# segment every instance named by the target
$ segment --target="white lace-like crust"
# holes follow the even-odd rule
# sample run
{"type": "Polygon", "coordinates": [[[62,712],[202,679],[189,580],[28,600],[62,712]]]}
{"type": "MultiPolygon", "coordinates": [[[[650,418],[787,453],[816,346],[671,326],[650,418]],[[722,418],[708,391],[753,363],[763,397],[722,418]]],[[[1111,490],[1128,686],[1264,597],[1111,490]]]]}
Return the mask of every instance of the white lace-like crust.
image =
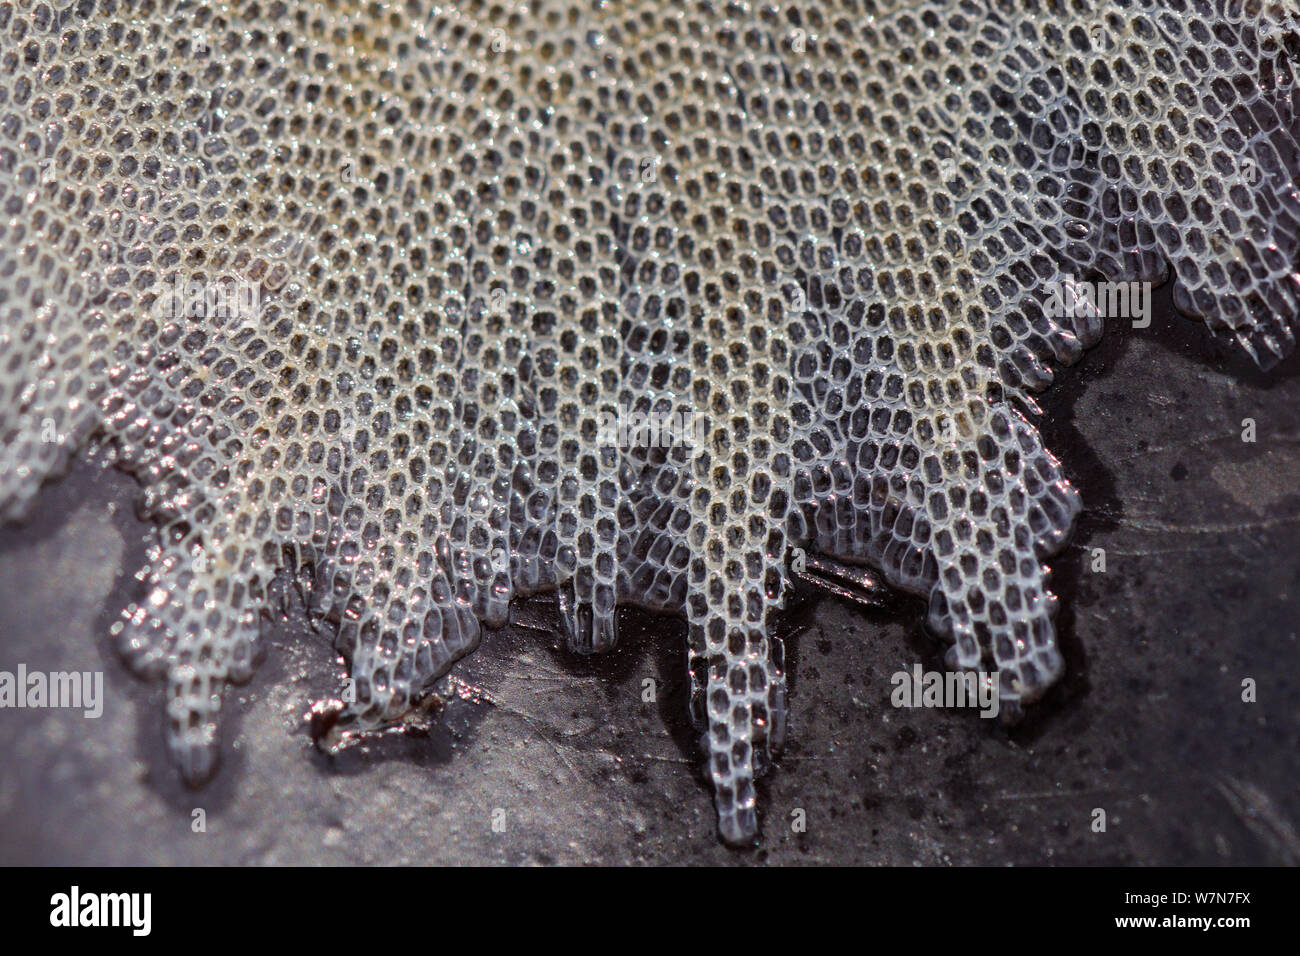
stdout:
{"type": "Polygon", "coordinates": [[[187,779],[212,773],[223,687],[250,676],[276,571],[294,572],[320,625],[335,629],[357,687],[346,716],[366,728],[399,719],[521,594],[556,589],[571,646],[597,652],[615,644],[618,603],[686,613],[694,698],[724,839],[745,842],[756,833],[754,781],[779,745],[785,722],[784,677],[768,624],[785,594],[793,547],[873,565],[893,584],[929,596],[931,627],[950,642],[949,666],[998,670],[1004,709],[1034,700],[1062,673],[1043,559],[1061,546],[1080,503],[1031,421],[1034,395],[1102,333],[1099,309],[1053,309],[1048,300],[1071,277],[1158,282],[1172,271],[1180,307],[1225,330],[1264,365],[1290,350],[1297,303],[1296,72],[1300,32],[1283,3],[1212,0],[708,3],[353,3],[19,2],[0,4],[0,510],[20,517],[43,481],[91,437],[138,477],[158,529],[144,602],[129,609],[117,636],[129,661],[169,683],[169,746],[187,779]]]}

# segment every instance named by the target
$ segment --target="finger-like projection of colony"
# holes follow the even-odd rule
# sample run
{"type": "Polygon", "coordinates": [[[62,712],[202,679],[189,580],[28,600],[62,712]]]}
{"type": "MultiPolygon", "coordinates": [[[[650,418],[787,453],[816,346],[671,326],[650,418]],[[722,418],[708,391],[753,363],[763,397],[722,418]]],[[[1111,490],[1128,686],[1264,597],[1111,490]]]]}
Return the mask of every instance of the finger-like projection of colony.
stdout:
{"type": "Polygon", "coordinates": [[[780,745],[786,721],[781,657],[767,626],[785,596],[793,547],[872,565],[893,585],[929,596],[931,628],[951,643],[950,667],[998,671],[1004,711],[1035,699],[1062,673],[1043,559],[1061,545],[1080,503],[1031,421],[1034,394],[1102,333],[1100,309],[1058,306],[1069,279],[1176,280],[1179,306],[1222,328],[1264,365],[1290,348],[1297,300],[1296,18],[1282,2],[1035,0],[716,2],[420,2],[20,0],[0,3],[0,509],[20,517],[42,482],[87,442],[135,473],[158,529],[144,597],[117,629],[122,651],[139,671],[167,679],[169,748],[190,781],[212,772],[223,687],[249,677],[259,656],[259,620],[287,569],[349,662],[357,695],[343,716],[358,728],[398,721],[521,595],[555,589],[571,647],[603,652],[617,643],[615,605],[628,602],[687,616],[693,714],[701,729],[723,838],[746,842],[757,832],[754,781],[780,745]]]}

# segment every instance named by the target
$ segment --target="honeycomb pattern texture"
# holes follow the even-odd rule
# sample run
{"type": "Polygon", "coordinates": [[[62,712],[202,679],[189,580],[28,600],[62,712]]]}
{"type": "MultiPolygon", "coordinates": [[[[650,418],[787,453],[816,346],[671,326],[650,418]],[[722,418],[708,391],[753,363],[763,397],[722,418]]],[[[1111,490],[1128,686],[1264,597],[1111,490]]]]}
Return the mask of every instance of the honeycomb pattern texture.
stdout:
{"type": "Polygon", "coordinates": [[[950,644],[948,666],[997,672],[1004,713],[1037,699],[1062,672],[1044,559],[1061,547],[1081,504],[1034,425],[1035,396],[1103,332],[1100,309],[1050,310],[1051,290],[1067,280],[1176,281],[1176,302],[1267,365],[1290,350],[1300,293],[1295,9],[1270,0],[795,0],[783,3],[556,0],[427,2],[8,0],[0,8],[0,511],[20,518],[42,483],[84,447],[134,472],[157,530],[141,604],[128,608],[115,636],[133,667],[168,683],[168,745],[185,778],[198,783],[214,772],[223,689],[257,666],[261,618],[295,586],[348,661],[354,685],[341,719],[363,729],[398,722],[522,595],[555,590],[566,640],[581,653],[612,648],[620,603],[685,614],[692,696],[724,840],[744,844],[758,832],[754,783],[779,749],[787,720],[782,653],[768,626],[786,596],[794,548],[873,566],[893,585],[929,597],[930,627],[950,644]]]}

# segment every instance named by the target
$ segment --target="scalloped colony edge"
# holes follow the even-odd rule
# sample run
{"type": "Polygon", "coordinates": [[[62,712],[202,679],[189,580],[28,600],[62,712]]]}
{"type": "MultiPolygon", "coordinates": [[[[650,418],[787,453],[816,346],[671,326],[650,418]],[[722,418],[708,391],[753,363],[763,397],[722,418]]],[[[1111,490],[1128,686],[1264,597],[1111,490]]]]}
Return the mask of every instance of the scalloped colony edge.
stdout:
{"type": "Polygon", "coordinates": [[[1297,300],[1296,18],[1279,2],[989,2],[566,3],[76,2],[0,2],[0,509],[19,518],[44,480],[89,440],[135,473],[158,529],[143,604],[129,608],[117,638],[134,668],[168,681],[168,745],[188,780],[213,771],[223,687],[251,675],[277,572],[291,571],[350,663],[357,696],[342,716],[358,728],[397,722],[522,594],[556,589],[570,645],[585,652],[613,646],[618,602],[686,613],[692,693],[724,839],[744,843],[757,833],[754,781],[781,743],[785,678],[768,623],[787,591],[790,549],[804,547],[878,568],[892,585],[929,595],[931,627],[950,642],[950,667],[997,669],[1004,711],[1037,698],[1061,673],[1043,559],[1061,546],[1080,503],[1022,409],[1103,330],[1097,309],[1046,307],[1070,276],[1157,282],[1173,271],[1179,306],[1223,329],[1263,365],[1290,350],[1297,300]]]}

